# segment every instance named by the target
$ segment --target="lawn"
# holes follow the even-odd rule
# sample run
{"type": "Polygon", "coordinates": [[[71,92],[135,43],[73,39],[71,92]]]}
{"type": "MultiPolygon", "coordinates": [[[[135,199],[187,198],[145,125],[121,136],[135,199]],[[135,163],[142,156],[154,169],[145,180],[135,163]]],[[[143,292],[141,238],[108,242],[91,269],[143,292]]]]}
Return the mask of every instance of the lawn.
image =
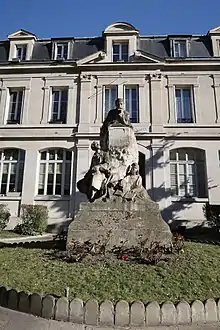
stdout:
{"type": "Polygon", "coordinates": [[[129,264],[126,260],[119,263],[105,263],[93,265],[88,265],[81,263],[70,264],[60,260],[53,260],[47,255],[53,252],[50,250],[15,248],[4,248],[0,249],[0,285],[7,285],[13,288],[34,292],[55,294],[59,296],[64,294],[64,288],[70,287],[70,298],[78,297],[84,300],[91,298],[95,298],[101,301],[107,299],[114,301],[121,299],[125,299],[129,301],[138,300],[142,300],[145,302],[156,300],[159,302],[170,300],[174,302],[184,299],[189,302],[196,299],[204,300],[208,298],[215,298],[220,297],[220,246],[187,242],[184,248],[184,253],[180,255],[177,259],[167,264],[162,263],[161,265],[151,266],[136,264],[129,264]]]}
{"type": "Polygon", "coordinates": [[[0,230],[0,238],[12,238],[21,237],[23,236],[19,234],[14,232],[11,230],[0,230]]]}

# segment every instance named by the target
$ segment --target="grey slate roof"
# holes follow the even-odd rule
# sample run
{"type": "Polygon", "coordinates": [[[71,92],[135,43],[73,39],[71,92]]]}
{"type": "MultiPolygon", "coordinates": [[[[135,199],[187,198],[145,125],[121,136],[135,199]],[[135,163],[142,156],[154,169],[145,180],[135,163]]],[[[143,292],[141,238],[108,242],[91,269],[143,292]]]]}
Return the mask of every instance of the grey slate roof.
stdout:
{"type": "MultiPolygon", "coordinates": [[[[161,37],[147,36],[145,37],[140,37],[138,44],[138,50],[142,51],[150,56],[163,59],[171,57],[170,44],[170,40],[174,36],[163,36],[161,37]]],[[[67,40],[72,41],[70,55],[70,59],[75,60],[81,59],[87,56],[97,52],[104,49],[104,37],[96,37],[94,38],[63,38],[58,40],[67,41],[67,40]]],[[[187,38],[189,41],[189,57],[196,58],[208,58],[212,57],[212,46],[210,38],[207,36],[188,36],[187,38]]],[[[49,39],[45,40],[37,40],[34,45],[33,53],[32,58],[33,61],[47,61],[53,59],[53,43],[59,39],[49,39]]],[[[7,62],[9,53],[9,40],[5,41],[0,41],[0,62],[7,62]]]]}

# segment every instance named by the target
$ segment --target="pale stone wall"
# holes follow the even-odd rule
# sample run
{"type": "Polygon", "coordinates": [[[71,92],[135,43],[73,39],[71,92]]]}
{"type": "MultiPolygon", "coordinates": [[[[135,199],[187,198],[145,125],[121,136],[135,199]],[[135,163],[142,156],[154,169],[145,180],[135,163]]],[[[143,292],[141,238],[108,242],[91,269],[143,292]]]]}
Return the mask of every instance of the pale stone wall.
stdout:
{"type": "Polygon", "coordinates": [[[22,75],[10,74],[1,75],[0,118],[0,148],[20,148],[26,150],[26,158],[22,196],[16,198],[0,197],[0,202],[7,202],[11,210],[13,218],[19,216],[20,203],[37,203],[48,205],[51,221],[56,223],[73,215],[77,210],[81,201],[86,199],[76,190],[76,183],[86,172],[89,166],[92,154],[90,147],[91,141],[99,139],[99,129],[102,123],[104,110],[103,99],[104,85],[115,84],[119,86],[118,94],[123,97],[123,85],[139,84],[139,111],[140,122],[134,125],[138,142],[139,151],[145,155],[146,163],[145,173],[146,179],[146,187],[152,197],[159,202],[161,210],[168,221],[172,216],[177,220],[192,220],[196,223],[204,220],[202,209],[205,202],[209,200],[212,204],[219,204],[220,188],[218,151],[220,147],[218,142],[220,125],[220,75],[213,71],[208,73],[204,71],[184,73],[184,71],[172,72],[161,72],[157,70],[135,70],[107,71],[103,70],[97,71],[82,71],[80,78],[73,70],[71,74],[64,73],[37,74],[31,73],[22,75]],[[180,203],[167,194],[170,185],[169,178],[169,150],[181,147],[189,147],[200,148],[205,151],[207,176],[209,184],[208,199],[199,199],[189,203],[180,203]],[[51,147],[74,148],[75,152],[73,167],[72,194],[70,198],[60,198],[38,197],[36,193],[38,166],[38,150],[51,147]],[[196,114],[196,124],[175,124],[174,91],[174,85],[188,85],[193,84],[195,98],[196,114]],[[69,99],[67,124],[48,124],[51,103],[50,94],[52,87],[58,87],[66,85],[69,89],[69,99]],[[25,99],[21,125],[4,125],[8,106],[8,99],[7,88],[16,87],[25,87],[25,99]],[[78,132],[73,136],[73,130],[78,132]]]}

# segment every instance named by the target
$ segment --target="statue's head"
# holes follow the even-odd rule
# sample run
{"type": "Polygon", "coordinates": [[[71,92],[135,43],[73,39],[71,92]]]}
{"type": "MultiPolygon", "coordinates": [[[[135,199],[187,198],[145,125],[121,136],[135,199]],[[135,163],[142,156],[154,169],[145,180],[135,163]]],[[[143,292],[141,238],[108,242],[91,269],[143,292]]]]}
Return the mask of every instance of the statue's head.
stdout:
{"type": "Polygon", "coordinates": [[[139,165],[137,163],[133,163],[131,166],[131,170],[130,171],[131,175],[138,175],[139,173],[139,165]]]}
{"type": "Polygon", "coordinates": [[[116,108],[116,109],[121,110],[123,110],[124,103],[122,98],[118,98],[118,100],[117,98],[115,102],[116,108]]]}
{"type": "Polygon", "coordinates": [[[92,141],[91,148],[93,151],[98,151],[100,148],[100,146],[98,142],[94,141],[93,143],[92,141]]]}

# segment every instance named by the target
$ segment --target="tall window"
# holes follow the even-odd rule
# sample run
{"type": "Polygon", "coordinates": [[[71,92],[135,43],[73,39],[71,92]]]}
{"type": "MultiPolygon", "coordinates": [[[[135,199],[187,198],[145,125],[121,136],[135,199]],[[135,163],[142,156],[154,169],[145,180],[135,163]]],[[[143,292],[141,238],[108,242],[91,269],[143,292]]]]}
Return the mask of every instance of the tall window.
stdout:
{"type": "Polygon", "coordinates": [[[68,43],[57,43],[56,48],[56,59],[65,59],[65,61],[68,57],[68,43]]]}
{"type": "Polygon", "coordinates": [[[60,122],[64,124],[66,123],[67,116],[68,96],[68,90],[67,88],[63,89],[65,88],[61,89],[53,89],[52,92],[52,102],[51,119],[50,121],[51,123],[60,122]]]}
{"type": "Polygon", "coordinates": [[[10,124],[16,123],[20,123],[21,119],[22,110],[23,104],[24,91],[20,89],[18,90],[10,89],[9,92],[10,95],[9,106],[8,118],[7,123],[10,124]]]}
{"type": "Polygon", "coordinates": [[[117,90],[117,86],[111,85],[113,86],[105,86],[104,89],[104,117],[106,118],[107,115],[110,110],[115,108],[115,101],[117,98],[118,91],[117,90]]]}
{"type": "Polygon", "coordinates": [[[183,197],[206,197],[207,193],[206,188],[206,181],[205,152],[202,150],[190,148],[185,149],[181,148],[170,151],[170,175],[171,187],[172,195],[183,197]]]}
{"type": "Polygon", "coordinates": [[[16,46],[17,50],[17,55],[16,57],[21,60],[26,60],[27,46],[28,45],[18,45],[16,46]]]}
{"type": "Polygon", "coordinates": [[[176,87],[175,90],[176,110],[177,122],[180,123],[192,123],[194,122],[194,118],[193,109],[194,108],[193,99],[192,88],[190,87],[176,87]]]}
{"type": "Polygon", "coordinates": [[[126,62],[128,61],[128,43],[113,43],[112,48],[113,58],[113,62],[123,61],[126,62]]]}
{"type": "Polygon", "coordinates": [[[181,57],[183,58],[188,56],[187,49],[187,41],[185,40],[174,40],[173,43],[173,56],[176,57],[181,57]]]}
{"type": "Polygon", "coordinates": [[[139,98],[138,87],[137,85],[134,85],[130,86],[125,86],[124,91],[125,95],[124,100],[125,98],[125,108],[128,113],[129,111],[131,121],[132,123],[136,123],[139,122],[139,98]]]}
{"type": "Polygon", "coordinates": [[[24,165],[25,155],[25,151],[20,149],[6,149],[4,150],[0,150],[0,188],[1,194],[5,195],[9,192],[21,192],[22,190],[23,179],[24,165]]]}
{"type": "Polygon", "coordinates": [[[38,195],[70,195],[71,168],[72,152],[62,149],[48,149],[50,150],[40,152],[40,165],[39,176],[38,191],[38,195]]]}

